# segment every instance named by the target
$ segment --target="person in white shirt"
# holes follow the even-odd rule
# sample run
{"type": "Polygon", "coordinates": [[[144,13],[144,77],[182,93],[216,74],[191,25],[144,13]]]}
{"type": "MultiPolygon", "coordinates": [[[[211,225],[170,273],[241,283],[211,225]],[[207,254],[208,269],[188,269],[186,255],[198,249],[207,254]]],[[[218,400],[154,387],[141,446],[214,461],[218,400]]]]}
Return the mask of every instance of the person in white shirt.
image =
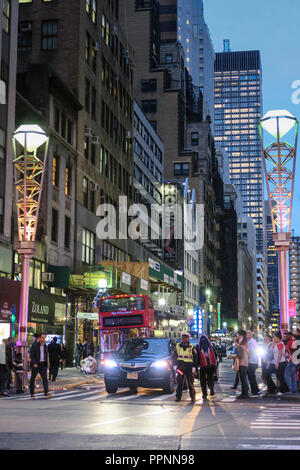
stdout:
{"type": "Polygon", "coordinates": [[[259,388],[256,379],[256,370],[258,366],[258,357],[256,352],[257,344],[257,343],[253,336],[253,333],[250,329],[247,333],[248,344],[249,358],[249,364],[247,370],[247,374],[249,381],[252,395],[256,395],[255,396],[260,394],[259,388]]]}

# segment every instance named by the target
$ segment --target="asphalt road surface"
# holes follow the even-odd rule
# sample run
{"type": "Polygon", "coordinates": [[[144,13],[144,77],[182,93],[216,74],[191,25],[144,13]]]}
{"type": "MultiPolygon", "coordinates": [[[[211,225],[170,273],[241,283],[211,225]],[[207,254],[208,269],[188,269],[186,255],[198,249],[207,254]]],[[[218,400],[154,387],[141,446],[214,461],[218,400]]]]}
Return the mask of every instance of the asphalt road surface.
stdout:
{"type": "Polygon", "coordinates": [[[260,397],[238,400],[237,395],[230,390],[234,377],[231,367],[231,361],[224,361],[220,365],[220,378],[215,388],[216,395],[203,402],[199,385],[196,386],[197,400],[195,404],[191,404],[188,392],[184,392],[182,401],[178,403],[174,401],[176,395],[164,395],[161,390],[139,389],[136,395],[127,389],[122,389],[113,395],[106,394],[104,383],[55,393],[54,397],[50,399],[44,398],[42,393],[37,393],[35,401],[28,396],[13,395],[9,398],[0,398],[0,449],[38,449],[131,450],[198,450],[206,449],[243,450],[265,449],[300,450],[300,395],[279,397],[260,397]]]}

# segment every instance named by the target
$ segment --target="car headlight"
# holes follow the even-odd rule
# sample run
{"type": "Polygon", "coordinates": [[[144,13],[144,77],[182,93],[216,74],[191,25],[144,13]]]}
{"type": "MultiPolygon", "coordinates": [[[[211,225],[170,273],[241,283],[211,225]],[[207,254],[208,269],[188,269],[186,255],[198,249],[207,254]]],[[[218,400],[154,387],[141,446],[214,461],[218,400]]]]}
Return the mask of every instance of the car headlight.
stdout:
{"type": "Polygon", "coordinates": [[[151,365],[151,367],[160,368],[167,368],[169,366],[168,361],[164,360],[160,360],[153,362],[151,365]]]}
{"type": "Polygon", "coordinates": [[[106,359],[104,363],[104,366],[107,368],[113,368],[118,367],[118,365],[116,361],[111,359],[106,359]]]}

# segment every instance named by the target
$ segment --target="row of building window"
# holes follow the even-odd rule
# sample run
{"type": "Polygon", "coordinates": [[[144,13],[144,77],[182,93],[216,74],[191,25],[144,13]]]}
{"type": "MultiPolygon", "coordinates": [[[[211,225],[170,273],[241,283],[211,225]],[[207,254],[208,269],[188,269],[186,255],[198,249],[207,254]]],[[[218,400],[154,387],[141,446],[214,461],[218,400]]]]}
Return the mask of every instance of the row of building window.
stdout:
{"type": "Polygon", "coordinates": [[[126,169],[121,166],[114,157],[114,156],[110,154],[106,148],[101,144],[100,151],[100,161],[99,166],[100,172],[122,192],[127,195],[130,193],[129,188],[129,178],[130,176],[126,169]]]}
{"type": "Polygon", "coordinates": [[[136,113],[134,115],[134,126],[150,149],[154,154],[156,156],[160,163],[162,163],[162,152],[161,150],[143,124],[136,113]]]}
{"type": "MultiPolygon", "coordinates": [[[[54,154],[52,161],[52,185],[58,188],[59,187],[60,167],[60,157],[56,154],[54,154]]],[[[70,198],[72,191],[72,167],[67,165],[65,168],[65,180],[64,184],[65,188],[64,189],[65,195],[69,196],[70,198]]]]}
{"type": "Polygon", "coordinates": [[[95,212],[95,190],[92,186],[93,182],[88,180],[88,178],[84,177],[83,178],[83,185],[82,189],[83,195],[83,205],[90,210],[90,211],[95,212]]]}
{"type": "Polygon", "coordinates": [[[162,197],[159,191],[157,191],[154,185],[141,170],[138,166],[134,165],[134,175],[136,179],[145,189],[156,201],[159,204],[163,203],[162,202],[162,197]]]}
{"type": "MultiPolygon", "coordinates": [[[[57,49],[58,37],[58,20],[48,20],[46,21],[42,21],[41,26],[41,50],[53,50],[57,49]]],[[[18,41],[18,51],[21,52],[32,51],[32,22],[19,22],[18,41]]]]}
{"type": "Polygon", "coordinates": [[[96,24],[97,22],[97,0],[85,0],[85,6],[87,15],[90,16],[91,19],[93,24],[96,24]]]}
{"type": "Polygon", "coordinates": [[[131,121],[132,117],[132,101],[129,95],[124,88],[120,82],[120,78],[114,71],[110,65],[107,61],[103,55],[102,60],[101,81],[106,87],[110,94],[119,104],[120,108],[131,121]]]}
{"type": "Polygon", "coordinates": [[[101,126],[115,143],[119,145],[119,146],[123,151],[125,153],[129,156],[131,147],[130,140],[132,136],[127,135],[127,132],[118,119],[110,109],[108,105],[102,99],[101,120],[101,126]]]}
{"type": "Polygon", "coordinates": [[[132,83],[133,80],[132,63],[129,57],[129,51],[123,47],[122,43],[118,38],[118,28],[111,25],[105,14],[102,14],[101,27],[101,36],[104,42],[111,50],[115,57],[119,60],[119,64],[123,72],[126,76],[128,80],[132,83]]]}
{"type": "Polygon", "coordinates": [[[161,171],[157,168],[152,159],[145,150],[139,143],[135,138],[134,143],[134,150],[136,154],[139,158],[150,171],[159,183],[162,183],[162,175],[161,171]]]}
{"type": "MultiPolygon", "coordinates": [[[[58,243],[58,239],[59,233],[61,233],[59,229],[59,211],[54,208],[52,208],[52,221],[51,238],[52,242],[57,243],[58,243]]],[[[67,216],[65,216],[64,221],[64,246],[66,249],[70,249],[71,237],[71,218],[67,216]]]]}
{"type": "Polygon", "coordinates": [[[62,111],[56,106],[55,105],[54,118],[54,127],[55,131],[61,135],[68,143],[72,145],[73,143],[73,130],[74,124],[72,120],[67,117],[66,113],[62,111]]]}
{"type": "MultiPolygon", "coordinates": [[[[44,285],[42,282],[41,277],[42,273],[46,271],[44,262],[33,258],[30,261],[29,283],[29,287],[40,289],[45,289],[44,285]]],[[[14,279],[20,281],[21,279],[21,275],[17,266],[21,267],[21,258],[19,254],[15,252],[14,259],[14,273],[15,271],[14,279]]],[[[8,273],[3,277],[9,277],[8,273]]],[[[1,275],[0,273],[0,277],[2,277],[1,275]]]]}

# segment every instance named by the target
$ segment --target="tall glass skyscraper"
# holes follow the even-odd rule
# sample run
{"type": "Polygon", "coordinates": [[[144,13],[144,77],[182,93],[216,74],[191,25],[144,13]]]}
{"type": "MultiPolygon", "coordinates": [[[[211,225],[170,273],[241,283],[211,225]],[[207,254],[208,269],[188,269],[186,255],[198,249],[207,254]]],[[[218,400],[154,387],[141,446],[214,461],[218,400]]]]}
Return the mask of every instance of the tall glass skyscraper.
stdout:
{"type": "Polygon", "coordinates": [[[256,244],[257,252],[263,253],[266,258],[266,240],[264,224],[264,190],[262,160],[258,128],[258,124],[262,114],[262,71],[259,51],[230,52],[228,40],[225,47],[228,52],[216,53],[215,72],[215,141],[225,149],[229,157],[231,183],[238,188],[242,198],[243,210],[244,215],[252,218],[256,228],[256,244]]]}
{"type": "Polygon", "coordinates": [[[180,41],[185,53],[185,65],[187,69],[192,77],[194,86],[200,88],[203,95],[203,118],[205,119],[208,114],[211,118],[212,122],[212,133],[214,129],[213,119],[214,115],[214,85],[213,83],[215,54],[208,27],[204,19],[203,0],[178,0],[177,6],[178,8],[177,20],[178,34],[178,40],[180,41]]]}

